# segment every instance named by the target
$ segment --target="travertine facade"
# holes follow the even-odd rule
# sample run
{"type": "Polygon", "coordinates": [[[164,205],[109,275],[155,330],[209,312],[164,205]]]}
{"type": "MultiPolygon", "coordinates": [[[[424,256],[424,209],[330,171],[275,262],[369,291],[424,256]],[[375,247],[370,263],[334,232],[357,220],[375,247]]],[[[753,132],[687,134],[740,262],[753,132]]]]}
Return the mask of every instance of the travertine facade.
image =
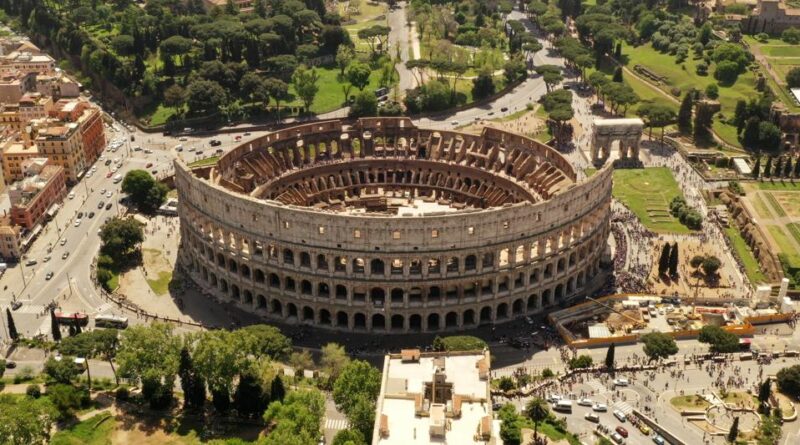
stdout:
{"type": "Polygon", "coordinates": [[[612,169],[607,165],[590,178],[577,183],[574,169],[557,151],[529,138],[486,127],[481,136],[417,128],[406,118],[369,118],[354,122],[330,121],[284,129],[244,144],[222,157],[214,167],[192,171],[178,159],[175,164],[182,235],[179,260],[199,285],[219,298],[232,301],[264,315],[288,321],[351,330],[406,332],[456,329],[502,321],[551,307],[602,283],[599,262],[608,240],[612,169]]]}

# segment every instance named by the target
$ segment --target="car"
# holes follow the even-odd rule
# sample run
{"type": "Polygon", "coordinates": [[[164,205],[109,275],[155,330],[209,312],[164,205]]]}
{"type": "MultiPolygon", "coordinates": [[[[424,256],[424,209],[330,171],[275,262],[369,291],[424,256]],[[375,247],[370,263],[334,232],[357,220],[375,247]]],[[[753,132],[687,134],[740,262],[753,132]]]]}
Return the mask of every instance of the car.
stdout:
{"type": "Polygon", "coordinates": [[[552,394],[547,397],[547,401],[551,403],[555,403],[562,399],[563,398],[559,395],[555,394],[552,394]]]}
{"type": "Polygon", "coordinates": [[[96,172],[97,170],[97,166],[95,165],[94,164],[91,168],[91,172],[96,172]]]}
{"type": "Polygon", "coordinates": [[[88,171],[85,176],[87,178],[91,178],[93,174],[93,172],[92,171],[88,171]]]}
{"type": "Polygon", "coordinates": [[[107,159],[104,164],[105,165],[107,166],[111,164],[112,162],[112,160],[111,159],[107,159]]]}
{"type": "Polygon", "coordinates": [[[508,111],[508,107],[503,107],[499,110],[502,112],[504,112],[508,111]]]}
{"type": "Polygon", "coordinates": [[[624,442],[624,438],[619,434],[615,432],[611,434],[611,437],[614,442],[618,444],[622,444],[624,442]]]}
{"type": "Polygon", "coordinates": [[[133,149],[133,151],[140,151],[143,149],[139,146],[134,146],[133,149]]]}
{"type": "Polygon", "coordinates": [[[33,259],[29,259],[25,264],[25,266],[32,266],[37,264],[38,263],[37,260],[33,259]]]}
{"type": "Polygon", "coordinates": [[[50,271],[46,274],[45,278],[46,280],[50,280],[53,276],[55,274],[51,271],[50,271]]]}
{"type": "Polygon", "coordinates": [[[490,116],[494,115],[494,113],[495,112],[491,111],[487,114],[490,116]]]}
{"type": "Polygon", "coordinates": [[[628,386],[629,384],[629,380],[625,378],[618,378],[613,381],[613,382],[615,386],[628,386]]]}
{"type": "Polygon", "coordinates": [[[76,219],[74,223],[74,227],[79,227],[81,223],[81,219],[76,219]]]}
{"type": "Polygon", "coordinates": [[[591,407],[593,405],[593,401],[590,399],[586,398],[582,398],[578,401],[578,405],[583,406],[591,407]]]}
{"type": "Polygon", "coordinates": [[[146,154],[152,154],[152,150],[150,149],[145,149],[144,152],[146,154]]]}
{"type": "Polygon", "coordinates": [[[43,262],[47,262],[51,260],[51,256],[48,255],[43,258],[43,262]]]}
{"type": "Polygon", "coordinates": [[[111,172],[112,174],[117,172],[118,170],[119,169],[115,166],[116,167],[112,167],[111,172]]]}
{"type": "Polygon", "coordinates": [[[196,147],[189,147],[187,150],[187,152],[194,152],[195,148],[196,147]]]}
{"type": "Polygon", "coordinates": [[[665,439],[664,441],[663,437],[658,434],[654,434],[654,435],[652,438],[653,442],[657,444],[658,445],[664,445],[665,443],[665,439]]]}
{"type": "Polygon", "coordinates": [[[454,121],[451,121],[451,125],[454,125],[455,126],[459,124],[460,123],[456,120],[452,120],[454,121]]]}
{"type": "Polygon", "coordinates": [[[178,139],[180,140],[178,141],[184,142],[188,141],[188,138],[186,137],[182,137],[178,139]]]}
{"type": "Polygon", "coordinates": [[[644,435],[648,435],[651,433],[651,429],[646,425],[644,423],[640,423],[638,426],[638,428],[644,435]]]}
{"type": "Polygon", "coordinates": [[[598,415],[594,413],[590,412],[588,413],[586,413],[584,417],[585,419],[591,422],[599,423],[600,419],[598,415]]]}
{"type": "Polygon", "coordinates": [[[244,136],[250,136],[251,134],[250,132],[246,132],[245,131],[244,136]]]}
{"type": "Polygon", "coordinates": [[[595,403],[592,407],[593,411],[600,412],[606,412],[609,410],[608,409],[607,405],[600,403],[595,403]]]}
{"type": "Polygon", "coordinates": [[[214,147],[215,146],[220,146],[222,144],[221,141],[214,139],[213,138],[210,142],[210,146],[214,147]]]}
{"type": "Polygon", "coordinates": [[[97,159],[101,161],[105,160],[105,155],[101,155],[101,156],[97,159]]]}
{"type": "Polygon", "coordinates": [[[107,210],[111,209],[112,205],[113,204],[109,202],[109,203],[106,204],[105,209],[107,210]]]}
{"type": "Polygon", "coordinates": [[[150,171],[152,175],[156,175],[158,172],[158,170],[156,169],[154,169],[150,171]]]}
{"type": "Polygon", "coordinates": [[[109,190],[109,192],[108,190],[105,196],[107,197],[105,198],[111,198],[113,196],[113,192],[109,190]]]}
{"type": "Polygon", "coordinates": [[[91,219],[92,218],[95,216],[95,212],[91,211],[90,211],[87,216],[91,219]]]}
{"type": "Polygon", "coordinates": [[[68,194],[68,198],[70,199],[74,199],[75,197],[75,193],[76,192],[72,191],[68,194]]]}
{"type": "Polygon", "coordinates": [[[628,432],[625,428],[621,426],[617,426],[615,430],[618,433],[623,437],[626,438],[628,437],[628,432]]]}
{"type": "Polygon", "coordinates": [[[104,201],[100,201],[98,204],[97,208],[100,209],[102,209],[104,207],[105,203],[104,201]]]}
{"type": "Polygon", "coordinates": [[[7,360],[5,363],[5,367],[9,369],[12,369],[17,367],[16,362],[15,362],[12,360],[7,360]]]}
{"type": "Polygon", "coordinates": [[[61,238],[60,245],[63,246],[67,243],[67,239],[66,238],[63,238],[62,240],[61,238]]]}
{"type": "Polygon", "coordinates": [[[70,253],[67,251],[62,254],[62,259],[67,259],[70,253]]]}
{"type": "Polygon", "coordinates": [[[236,141],[240,141],[242,138],[242,136],[241,135],[237,135],[235,138],[236,141]]]}
{"type": "Polygon", "coordinates": [[[621,422],[626,422],[626,417],[624,413],[622,411],[618,410],[614,410],[613,413],[614,416],[621,422]]]}
{"type": "Polygon", "coordinates": [[[83,212],[78,212],[77,217],[79,219],[83,218],[84,214],[83,212]]]}
{"type": "Polygon", "coordinates": [[[19,301],[13,301],[11,305],[12,309],[12,310],[16,310],[20,308],[21,307],[23,303],[19,301]]]}
{"type": "Polygon", "coordinates": [[[146,168],[149,168],[153,166],[153,164],[154,163],[150,162],[146,164],[146,168]]]}
{"type": "Polygon", "coordinates": [[[106,178],[111,178],[113,176],[113,172],[109,171],[106,175],[106,178]]]}

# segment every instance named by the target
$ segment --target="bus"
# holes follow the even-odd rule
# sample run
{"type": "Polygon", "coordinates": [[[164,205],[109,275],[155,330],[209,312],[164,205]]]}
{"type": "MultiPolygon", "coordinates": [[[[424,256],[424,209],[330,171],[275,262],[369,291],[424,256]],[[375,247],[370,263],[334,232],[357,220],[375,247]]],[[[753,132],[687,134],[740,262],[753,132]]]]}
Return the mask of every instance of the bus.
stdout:
{"type": "Polygon", "coordinates": [[[95,327],[102,328],[108,328],[123,329],[127,328],[128,324],[128,318],[126,317],[111,315],[96,315],[95,318],[95,327]]]}
{"type": "Polygon", "coordinates": [[[555,405],[553,409],[556,411],[571,413],[572,411],[572,401],[568,400],[559,400],[555,405]]]}
{"type": "Polygon", "coordinates": [[[77,326],[84,327],[88,325],[89,318],[86,314],[78,313],[66,313],[58,311],[53,313],[56,320],[60,325],[69,326],[77,326]]]}

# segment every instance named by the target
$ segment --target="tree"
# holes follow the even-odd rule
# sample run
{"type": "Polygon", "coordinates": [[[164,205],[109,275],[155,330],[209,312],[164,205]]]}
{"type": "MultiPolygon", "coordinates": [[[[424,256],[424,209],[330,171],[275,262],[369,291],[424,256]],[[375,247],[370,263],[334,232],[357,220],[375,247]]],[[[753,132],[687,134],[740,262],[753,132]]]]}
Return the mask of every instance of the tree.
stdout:
{"type": "Polygon", "coordinates": [[[791,88],[796,88],[800,87],[800,67],[794,67],[787,73],[786,78],[787,85],[791,88]]]}
{"type": "Polygon", "coordinates": [[[182,107],[186,100],[186,91],[181,86],[177,84],[173,84],[167,88],[164,92],[164,104],[171,107],[182,107]]]}
{"type": "Polygon", "coordinates": [[[362,394],[366,396],[368,400],[376,400],[380,390],[381,380],[381,373],[367,362],[360,360],[353,360],[342,369],[339,376],[335,381],[333,387],[333,398],[336,404],[337,408],[349,416],[357,401],[358,395],[362,394]]]}
{"type": "Polygon", "coordinates": [[[127,255],[143,241],[144,237],[142,224],[131,217],[125,218],[114,217],[102,226],[100,236],[102,243],[101,251],[105,254],[113,258],[115,262],[125,259],[127,255]]]}
{"type": "Polygon", "coordinates": [[[47,406],[30,397],[16,397],[6,394],[0,396],[0,434],[0,443],[11,445],[26,445],[47,443],[49,441],[53,414],[47,406]]]}
{"type": "Polygon", "coordinates": [[[7,322],[7,327],[10,339],[14,341],[18,340],[19,336],[17,331],[13,317],[9,308],[6,308],[7,322]]]}
{"type": "Polygon", "coordinates": [[[320,425],[325,411],[325,398],[319,391],[313,389],[309,390],[298,390],[290,392],[283,401],[272,401],[263,416],[265,422],[274,427],[263,443],[267,445],[300,445],[312,443],[318,438],[320,425]]]}
{"type": "Polygon", "coordinates": [[[301,65],[294,73],[292,76],[292,84],[296,93],[300,97],[304,104],[306,111],[309,111],[316,95],[319,90],[317,83],[319,76],[316,69],[301,65]]]}
{"type": "Polygon", "coordinates": [[[88,398],[88,393],[78,389],[68,384],[61,383],[52,385],[47,388],[47,396],[59,414],[59,418],[64,419],[73,416],[76,410],[81,407],[85,398],[88,398]]]}
{"type": "Polygon", "coordinates": [[[669,267],[670,251],[670,247],[669,243],[665,243],[662,249],[661,254],[659,260],[658,271],[659,275],[665,275],[669,267]]]}
{"type": "Polygon", "coordinates": [[[605,367],[608,369],[613,371],[615,367],[615,343],[611,343],[611,344],[608,349],[607,352],[605,360],[605,367]]]}
{"type": "Polygon", "coordinates": [[[732,443],[735,442],[738,436],[739,420],[739,416],[735,417],[728,434],[727,436],[727,440],[732,443]]]}
{"type": "Polygon", "coordinates": [[[507,83],[512,83],[518,80],[523,79],[528,76],[527,66],[525,62],[522,57],[513,57],[506,61],[503,67],[504,69],[504,75],[506,79],[507,83]]]}
{"type": "Polygon", "coordinates": [[[800,397],[800,365],[795,365],[781,369],[777,374],[776,379],[779,390],[788,395],[795,398],[800,397]]]}
{"type": "Polygon", "coordinates": [[[569,360],[569,367],[572,369],[578,369],[591,367],[593,363],[593,359],[588,355],[580,355],[569,360]]]}
{"type": "Polygon", "coordinates": [[[162,60],[170,59],[174,56],[179,56],[181,59],[181,64],[184,65],[184,56],[192,49],[192,40],[179,35],[174,35],[167,38],[160,43],[159,48],[159,52],[162,60]]]}
{"type": "Polygon", "coordinates": [[[623,72],[622,67],[617,66],[615,70],[612,77],[612,81],[620,83],[623,82],[623,72]]]}
{"type": "Polygon", "coordinates": [[[351,62],[355,57],[355,53],[352,47],[348,45],[340,44],[337,49],[335,59],[336,63],[340,70],[340,75],[343,76],[345,75],[345,69],[349,66],[351,62]]]}
{"type": "Polygon", "coordinates": [[[312,370],[314,367],[314,363],[313,358],[308,350],[304,349],[298,352],[293,352],[290,357],[289,362],[292,367],[296,371],[301,373],[306,370],[312,370]]]}
{"type": "Polygon", "coordinates": [[[677,121],[680,131],[684,133],[690,133],[692,130],[692,119],[693,97],[693,91],[688,91],[685,95],[681,103],[678,114],[677,121]]]}
{"type": "Polygon", "coordinates": [[[715,275],[721,265],[720,260],[715,256],[707,256],[703,261],[702,266],[701,266],[706,276],[711,276],[715,275]]]}
{"type": "Polygon", "coordinates": [[[678,352],[678,348],[674,338],[666,334],[659,332],[652,332],[642,336],[640,340],[644,343],[643,351],[650,361],[666,358],[677,353],[678,352]]]}
{"type": "Polygon", "coordinates": [[[110,44],[116,53],[123,56],[127,56],[132,54],[134,49],[134,40],[133,36],[125,34],[120,34],[112,37],[110,44]]]}
{"type": "Polygon", "coordinates": [[[765,381],[761,383],[759,387],[758,398],[759,402],[763,403],[768,402],[771,394],[771,387],[772,385],[771,380],[768,376],[765,381]]]}
{"type": "Polygon", "coordinates": [[[59,322],[54,313],[54,309],[51,309],[50,313],[51,323],[51,331],[54,342],[59,342],[62,338],[60,330],[60,326],[59,322]]]}
{"type": "Polygon", "coordinates": [[[375,405],[377,396],[372,398],[367,394],[362,393],[355,396],[355,401],[347,414],[347,416],[353,428],[362,433],[364,437],[373,437],[373,428],[375,420],[375,405]]]}
{"type": "Polygon", "coordinates": [[[289,86],[283,81],[276,78],[269,78],[264,80],[264,86],[269,93],[269,94],[276,103],[276,107],[278,110],[278,119],[280,119],[280,104],[281,102],[289,99],[289,86]]]}
{"type": "Polygon", "coordinates": [[[283,401],[286,393],[284,385],[280,376],[275,376],[271,382],[270,391],[270,396],[271,400],[276,401],[283,401]]]}
{"type": "Polygon", "coordinates": [[[58,360],[54,357],[50,357],[45,363],[43,371],[52,381],[64,384],[69,384],[82,372],[77,365],[76,365],[72,356],[64,356],[58,360]]]}
{"type": "Polygon", "coordinates": [[[205,403],[206,395],[205,382],[196,370],[188,347],[184,346],[181,350],[178,372],[184,397],[184,408],[188,410],[197,409],[201,409],[205,403]]]}
{"type": "Polygon", "coordinates": [[[367,445],[364,437],[362,433],[355,429],[350,428],[338,431],[334,437],[331,445],[367,445]]]}
{"type": "Polygon", "coordinates": [[[645,120],[650,129],[650,136],[652,139],[652,130],[654,127],[661,128],[661,141],[663,144],[664,135],[666,126],[674,123],[676,119],[676,113],[669,107],[660,103],[643,103],[638,107],[637,114],[645,120]]]}
{"type": "Polygon", "coordinates": [[[173,383],[178,370],[180,357],[180,339],[173,334],[172,327],[165,323],[155,322],[147,326],[132,326],[121,333],[117,360],[120,374],[142,383],[142,395],[152,404],[159,405],[171,400],[173,383]]]}
{"type": "Polygon", "coordinates": [[[335,343],[329,343],[322,347],[321,354],[321,365],[322,369],[327,375],[330,383],[334,382],[338,377],[343,369],[349,364],[350,360],[343,346],[335,343]]]}
{"type": "Polygon", "coordinates": [[[737,79],[740,72],[740,68],[735,62],[729,61],[723,61],[718,63],[714,73],[714,77],[724,85],[731,85],[736,82],[737,79]]]}
{"type": "Polygon", "coordinates": [[[536,72],[541,75],[545,84],[548,93],[552,91],[555,86],[563,80],[563,76],[561,73],[561,68],[555,65],[541,65],[536,68],[536,72]]]}
{"type": "Polygon", "coordinates": [[[691,258],[690,262],[690,266],[696,269],[700,267],[704,261],[705,257],[701,255],[696,255],[691,258]]]}
{"type": "Polygon", "coordinates": [[[246,368],[247,362],[246,348],[241,347],[241,341],[238,333],[224,330],[203,331],[198,337],[192,355],[196,369],[206,382],[213,398],[213,402],[217,408],[227,408],[232,390],[234,378],[246,368]]]}
{"type": "Polygon", "coordinates": [[[525,416],[534,422],[534,433],[535,437],[538,436],[538,425],[550,416],[549,408],[547,402],[543,399],[539,397],[536,397],[527,402],[524,409],[525,416]]]}
{"type": "Polygon", "coordinates": [[[148,171],[139,169],[129,171],[126,174],[122,183],[122,191],[130,195],[132,202],[135,203],[140,210],[146,213],[152,213],[165,202],[168,191],[166,185],[156,181],[148,171]]]}
{"type": "Polygon", "coordinates": [[[754,116],[746,119],[742,136],[742,143],[744,147],[753,150],[759,149],[759,133],[760,119],[754,116]]]}
{"type": "Polygon", "coordinates": [[[762,149],[773,153],[779,150],[781,142],[781,131],[774,123],[767,121],[761,121],[759,124],[759,145],[762,149]]]}
{"type": "Polygon", "coordinates": [[[236,391],[233,396],[233,405],[239,414],[248,417],[254,417],[264,412],[268,405],[268,397],[264,393],[262,386],[250,369],[240,375],[238,385],[236,391]]]}
{"type": "Polygon", "coordinates": [[[739,341],[737,336],[724,330],[718,326],[709,325],[702,328],[698,337],[698,341],[709,344],[712,352],[723,353],[735,352],[739,347],[739,341]]]}
{"type": "Polygon", "coordinates": [[[369,79],[371,72],[370,68],[367,64],[356,62],[346,68],[346,80],[361,91],[369,84],[369,79]]]}
{"type": "Polygon", "coordinates": [[[236,331],[236,337],[239,342],[238,347],[243,348],[243,354],[257,357],[266,356],[275,360],[284,360],[288,357],[292,349],[291,342],[277,327],[261,324],[247,326],[236,331]]]}
{"type": "Polygon", "coordinates": [[[719,88],[716,83],[712,83],[707,86],[705,90],[705,94],[708,98],[713,99],[717,99],[719,96],[719,88]]]}
{"type": "Polygon", "coordinates": [[[671,277],[676,277],[678,273],[678,266],[679,258],[678,260],[679,252],[677,242],[675,242],[672,247],[670,251],[669,266],[669,273],[671,277]]]}
{"type": "Polygon", "coordinates": [[[770,178],[772,175],[772,163],[773,159],[770,155],[767,159],[767,162],[765,166],[764,171],[763,173],[764,177],[770,178]]]}
{"type": "Polygon", "coordinates": [[[472,91],[474,99],[481,99],[490,96],[495,93],[495,86],[492,73],[483,69],[473,81],[473,86],[472,91]]]}
{"type": "Polygon", "coordinates": [[[748,118],[748,108],[746,100],[738,100],[736,106],[734,116],[734,122],[737,128],[737,132],[741,132],[748,118]]]}
{"type": "Polygon", "coordinates": [[[360,29],[357,33],[358,38],[368,43],[373,57],[376,55],[377,49],[379,46],[383,51],[387,50],[386,41],[391,30],[388,26],[380,25],[374,25],[370,27],[360,29]]]}
{"type": "Polygon", "coordinates": [[[710,130],[713,120],[713,110],[707,106],[696,107],[693,127],[694,131],[693,135],[695,140],[708,140],[711,135],[710,130]]]}
{"type": "Polygon", "coordinates": [[[355,95],[353,103],[350,108],[349,113],[350,117],[358,117],[377,116],[378,112],[378,104],[377,99],[374,93],[367,91],[361,91],[355,95]]]}
{"type": "Polygon", "coordinates": [[[190,113],[197,115],[208,114],[215,112],[228,101],[228,96],[226,91],[218,82],[201,79],[196,79],[189,83],[186,94],[186,100],[190,113]]]}

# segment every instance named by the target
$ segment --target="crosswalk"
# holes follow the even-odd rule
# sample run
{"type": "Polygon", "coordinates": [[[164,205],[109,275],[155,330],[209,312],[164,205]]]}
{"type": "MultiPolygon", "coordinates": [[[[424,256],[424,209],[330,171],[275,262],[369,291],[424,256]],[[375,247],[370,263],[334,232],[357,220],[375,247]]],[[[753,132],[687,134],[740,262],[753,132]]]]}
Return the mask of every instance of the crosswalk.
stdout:
{"type": "Polygon", "coordinates": [[[594,392],[599,394],[604,393],[608,391],[606,387],[601,383],[595,380],[590,380],[586,383],[590,386],[594,392]]]}
{"type": "Polygon", "coordinates": [[[23,304],[20,308],[16,310],[17,313],[26,314],[39,314],[44,312],[45,306],[40,304],[23,304]]]}
{"type": "Polygon", "coordinates": [[[633,407],[626,402],[618,402],[614,404],[614,409],[620,411],[626,415],[630,414],[633,410],[633,407]]]}
{"type": "Polygon", "coordinates": [[[335,419],[325,418],[325,430],[343,430],[349,428],[349,423],[347,419],[335,419]]]}
{"type": "Polygon", "coordinates": [[[98,314],[103,314],[108,311],[115,307],[115,306],[108,302],[106,302],[95,308],[95,313],[98,314]]]}

